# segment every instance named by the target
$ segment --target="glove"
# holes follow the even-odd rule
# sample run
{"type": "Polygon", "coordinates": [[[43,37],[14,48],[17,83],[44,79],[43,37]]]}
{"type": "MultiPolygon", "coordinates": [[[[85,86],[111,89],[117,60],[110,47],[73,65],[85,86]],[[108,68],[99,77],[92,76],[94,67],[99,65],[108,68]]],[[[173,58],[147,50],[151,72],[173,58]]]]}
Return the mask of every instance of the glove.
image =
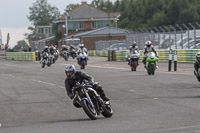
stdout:
{"type": "Polygon", "coordinates": [[[93,82],[89,82],[90,87],[93,87],[93,82]]]}
{"type": "Polygon", "coordinates": [[[74,98],[73,94],[69,94],[70,99],[73,99],[74,98]]]}

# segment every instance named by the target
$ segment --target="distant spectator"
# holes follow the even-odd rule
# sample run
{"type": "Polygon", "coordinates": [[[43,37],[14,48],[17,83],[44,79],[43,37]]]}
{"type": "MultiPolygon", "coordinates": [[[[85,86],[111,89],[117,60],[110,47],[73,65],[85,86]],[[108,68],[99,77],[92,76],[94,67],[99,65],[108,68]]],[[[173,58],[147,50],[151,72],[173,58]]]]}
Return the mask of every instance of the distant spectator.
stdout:
{"type": "Polygon", "coordinates": [[[31,52],[31,46],[29,46],[28,51],[31,52]]]}
{"type": "Polygon", "coordinates": [[[5,50],[9,49],[8,48],[8,45],[6,43],[5,45],[5,50]]]}

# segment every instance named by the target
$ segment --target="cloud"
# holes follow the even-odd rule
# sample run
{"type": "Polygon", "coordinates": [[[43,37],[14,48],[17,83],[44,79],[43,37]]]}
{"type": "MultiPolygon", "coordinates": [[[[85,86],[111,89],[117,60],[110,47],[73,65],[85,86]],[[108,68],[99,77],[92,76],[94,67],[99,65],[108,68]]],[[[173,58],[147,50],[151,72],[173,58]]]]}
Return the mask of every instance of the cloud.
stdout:
{"type": "Polygon", "coordinates": [[[10,36],[9,46],[13,48],[17,43],[17,42],[21,40],[25,40],[25,38],[24,34],[26,33],[30,33],[30,31],[26,28],[28,27],[14,28],[5,28],[7,27],[3,28],[0,29],[2,33],[2,42],[4,45],[7,41],[7,36],[8,32],[10,36]]]}

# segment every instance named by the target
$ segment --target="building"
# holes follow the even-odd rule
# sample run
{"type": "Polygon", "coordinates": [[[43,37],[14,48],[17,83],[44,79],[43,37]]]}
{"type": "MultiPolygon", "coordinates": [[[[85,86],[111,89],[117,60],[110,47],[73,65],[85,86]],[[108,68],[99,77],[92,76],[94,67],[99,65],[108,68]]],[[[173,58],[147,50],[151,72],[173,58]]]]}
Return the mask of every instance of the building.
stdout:
{"type": "Polygon", "coordinates": [[[74,35],[69,36],[66,38],[65,39],[73,37],[76,38],[80,38],[81,40],[81,42],[83,42],[85,46],[88,50],[96,50],[96,42],[101,41],[112,41],[112,39],[114,43],[114,40],[124,40],[122,41],[126,40],[126,32],[128,31],[114,27],[110,27],[106,26],[107,27],[104,27],[97,29],[85,32],[73,34],[74,35]]]}
{"type": "Polygon", "coordinates": [[[88,31],[100,28],[107,26],[113,27],[117,27],[117,23],[119,16],[120,18],[120,13],[116,12],[106,12],[90,5],[85,2],[82,2],[82,4],[74,9],[70,11],[69,10],[68,16],[69,14],[67,21],[65,15],[55,21],[54,23],[56,27],[55,29],[59,31],[62,31],[68,35],[71,35],[76,33],[88,31]]]}

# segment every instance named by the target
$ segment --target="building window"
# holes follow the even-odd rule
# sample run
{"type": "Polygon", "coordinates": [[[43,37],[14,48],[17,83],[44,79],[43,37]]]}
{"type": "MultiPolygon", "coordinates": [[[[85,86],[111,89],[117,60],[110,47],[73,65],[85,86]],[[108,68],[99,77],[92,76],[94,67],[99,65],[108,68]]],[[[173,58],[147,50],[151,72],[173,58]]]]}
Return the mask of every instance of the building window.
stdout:
{"type": "Polygon", "coordinates": [[[38,34],[43,34],[44,32],[43,28],[38,28],[38,34]]]}
{"type": "Polygon", "coordinates": [[[107,26],[109,26],[109,22],[111,21],[107,20],[104,20],[106,21],[93,21],[92,23],[92,27],[93,29],[100,28],[107,26]]]}
{"type": "Polygon", "coordinates": [[[70,30],[83,29],[84,29],[84,23],[82,22],[68,22],[68,29],[70,30]]]}
{"type": "Polygon", "coordinates": [[[49,33],[49,28],[45,28],[45,34],[49,34],[50,32],[49,33]]]}
{"type": "Polygon", "coordinates": [[[84,29],[84,23],[83,22],[79,22],[78,25],[79,30],[80,29],[84,29]]]}

